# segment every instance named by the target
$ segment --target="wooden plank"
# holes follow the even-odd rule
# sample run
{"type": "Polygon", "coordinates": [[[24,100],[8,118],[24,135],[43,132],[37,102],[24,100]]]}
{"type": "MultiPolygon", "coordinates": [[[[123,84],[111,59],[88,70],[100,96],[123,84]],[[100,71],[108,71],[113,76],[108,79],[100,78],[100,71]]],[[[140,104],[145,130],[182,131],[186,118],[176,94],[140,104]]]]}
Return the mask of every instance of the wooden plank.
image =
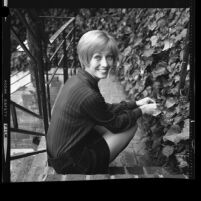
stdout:
{"type": "Polygon", "coordinates": [[[55,174],[57,173],[53,174],[48,174],[45,180],[45,181],[49,182],[52,181],[50,182],[54,181],[52,182],[57,181],[62,181],[62,175],[60,174],[55,174]]]}
{"type": "Polygon", "coordinates": [[[176,178],[181,179],[189,179],[188,176],[181,174],[178,174],[174,175],[164,175],[164,178],[175,178],[178,179],[176,178]]]}
{"type": "Polygon", "coordinates": [[[110,179],[133,179],[133,176],[128,174],[118,174],[114,175],[111,175],[110,179]]]}
{"type": "Polygon", "coordinates": [[[138,165],[131,167],[126,167],[126,170],[127,174],[138,175],[143,175],[144,173],[143,168],[140,166],[136,166],[138,165]]]}
{"type": "Polygon", "coordinates": [[[112,175],[121,174],[125,174],[125,168],[123,167],[110,167],[109,170],[109,174],[112,175]]]}
{"type": "Polygon", "coordinates": [[[135,159],[133,149],[126,149],[129,151],[124,151],[122,154],[122,159],[121,157],[123,165],[129,167],[131,167],[137,165],[137,163],[135,159]]]}
{"type": "Polygon", "coordinates": [[[97,174],[95,175],[91,175],[91,180],[103,180],[110,179],[110,175],[108,174],[97,174]]]}
{"type": "Polygon", "coordinates": [[[110,163],[110,167],[130,167],[138,165],[137,160],[136,162],[135,154],[131,148],[130,148],[126,150],[125,150],[121,153],[120,154],[115,160],[110,163]]]}
{"type": "Polygon", "coordinates": [[[68,174],[66,178],[66,181],[79,181],[86,180],[86,175],[78,174],[68,174]]]}

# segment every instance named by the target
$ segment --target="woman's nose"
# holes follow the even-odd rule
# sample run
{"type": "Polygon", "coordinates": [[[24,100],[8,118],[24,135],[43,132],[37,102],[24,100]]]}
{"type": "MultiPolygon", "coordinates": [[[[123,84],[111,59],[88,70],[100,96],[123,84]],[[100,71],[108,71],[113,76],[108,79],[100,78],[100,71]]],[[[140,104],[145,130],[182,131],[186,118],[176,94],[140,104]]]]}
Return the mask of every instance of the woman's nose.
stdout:
{"type": "Polygon", "coordinates": [[[107,67],[108,64],[106,58],[104,56],[101,61],[101,66],[106,67],[107,67]]]}

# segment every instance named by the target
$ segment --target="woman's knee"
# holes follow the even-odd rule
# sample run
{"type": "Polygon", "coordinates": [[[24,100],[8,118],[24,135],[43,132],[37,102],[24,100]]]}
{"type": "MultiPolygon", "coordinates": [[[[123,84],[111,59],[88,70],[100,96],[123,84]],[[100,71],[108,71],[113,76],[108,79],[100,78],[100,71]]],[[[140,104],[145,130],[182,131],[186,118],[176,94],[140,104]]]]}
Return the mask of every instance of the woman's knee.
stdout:
{"type": "Polygon", "coordinates": [[[121,133],[115,134],[114,134],[110,132],[106,132],[103,136],[103,137],[107,143],[110,150],[110,162],[127,146],[134,136],[137,130],[138,125],[135,125],[128,130],[121,133]]]}
{"type": "Polygon", "coordinates": [[[138,125],[136,124],[128,130],[126,131],[128,134],[129,135],[132,137],[135,135],[138,128],[138,125]]]}
{"type": "Polygon", "coordinates": [[[103,135],[110,130],[108,130],[108,129],[103,126],[99,126],[97,124],[94,128],[99,134],[103,135]]]}

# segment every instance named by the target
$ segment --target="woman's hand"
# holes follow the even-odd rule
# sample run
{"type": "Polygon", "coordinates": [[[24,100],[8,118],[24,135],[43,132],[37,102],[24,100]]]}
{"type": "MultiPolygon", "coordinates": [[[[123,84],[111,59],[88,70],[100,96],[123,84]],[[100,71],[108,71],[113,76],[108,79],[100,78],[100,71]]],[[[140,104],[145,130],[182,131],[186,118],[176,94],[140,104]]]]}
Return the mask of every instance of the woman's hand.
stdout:
{"type": "Polygon", "coordinates": [[[146,104],[139,107],[142,111],[142,114],[146,114],[153,115],[157,112],[157,104],[155,103],[151,103],[153,104],[146,104]]]}
{"type": "Polygon", "coordinates": [[[144,98],[138,101],[136,101],[137,106],[141,106],[147,104],[152,104],[156,102],[152,99],[148,97],[147,97],[145,98],[144,98]]]}

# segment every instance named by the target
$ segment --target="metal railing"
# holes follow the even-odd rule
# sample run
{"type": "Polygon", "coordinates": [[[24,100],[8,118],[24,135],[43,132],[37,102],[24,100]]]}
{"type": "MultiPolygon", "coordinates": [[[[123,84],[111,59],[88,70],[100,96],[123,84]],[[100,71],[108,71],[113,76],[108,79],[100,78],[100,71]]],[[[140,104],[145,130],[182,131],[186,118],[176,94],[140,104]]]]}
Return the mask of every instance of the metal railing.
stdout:
{"type": "MultiPolygon", "coordinates": [[[[62,49],[63,53],[60,58],[49,80],[49,76],[47,70],[46,73],[46,88],[48,99],[48,114],[50,120],[51,118],[51,111],[52,107],[50,101],[50,85],[58,70],[61,66],[63,60],[63,66],[64,84],[68,78],[68,62],[67,53],[73,41],[74,45],[75,43],[75,24],[73,24],[73,26],[67,34],[66,35],[64,31],[73,23],[75,23],[75,17],[71,17],[70,20],[68,16],[68,18],[69,20],[64,24],[51,36],[49,40],[50,44],[54,44],[54,43],[61,35],[62,40],[61,41],[54,52],[53,53],[49,60],[49,63],[51,63],[55,57],[57,57],[58,52],[62,49]],[[68,40],[70,36],[72,37],[70,38],[72,39],[68,40]],[[68,42],[68,45],[66,45],[66,42],[68,42]],[[73,36],[70,35],[74,34],[73,35],[73,36]]],[[[75,52],[75,46],[72,47],[74,47],[73,51],[75,52]]]]}
{"type": "MultiPolygon", "coordinates": [[[[18,127],[18,120],[16,112],[16,108],[17,108],[29,114],[42,120],[43,118],[42,116],[31,111],[23,107],[12,101],[10,101],[10,105],[11,113],[13,121],[14,128],[10,128],[11,133],[12,132],[16,132],[22,134],[26,134],[40,136],[45,136],[45,133],[41,133],[28,130],[20,129],[18,127]]],[[[40,153],[46,152],[46,149],[42,149],[44,150],[35,151],[33,152],[10,157],[10,160],[13,160],[22,158],[33,155],[40,153]]]]}
{"type": "MultiPolygon", "coordinates": [[[[68,78],[68,64],[67,51],[69,50],[72,43],[73,42],[75,48],[75,17],[67,17],[68,21],[63,25],[50,37],[49,42],[52,46],[54,43],[61,35],[62,40],[55,50],[50,58],[47,57],[42,50],[41,43],[37,41],[37,37],[31,26],[23,15],[19,9],[13,9],[15,14],[33,37],[35,44],[42,54],[40,56],[39,60],[33,56],[29,50],[24,44],[20,38],[19,35],[12,26],[10,27],[11,33],[15,39],[22,48],[26,54],[36,66],[34,70],[37,98],[38,100],[39,114],[36,113],[18,104],[11,100],[10,103],[10,110],[13,123],[13,127],[8,129],[9,131],[18,133],[27,135],[42,136],[46,137],[50,119],[51,119],[50,91],[50,85],[59,67],[61,67],[63,61],[63,67],[64,83],[68,78]],[[31,130],[19,129],[18,124],[18,119],[16,111],[16,108],[26,113],[43,121],[44,127],[44,133],[32,131],[31,130]],[[62,49],[63,53],[60,58],[60,59],[49,80],[49,76],[48,69],[44,70],[44,65],[43,58],[49,59],[48,60],[49,65],[57,55],[60,49],[62,49]],[[69,27],[70,23],[74,25],[66,35],[65,30],[69,27]],[[72,35],[70,39],[68,38],[72,35]]],[[[4,156],[3,161],[4,170],[3,168],[3,182],[10,182],[10,161],[34,155],[41,153],[46,152],[46,149],[39,150],[28,153],[12,156],[10,156],[10,152],[11,146],[10,144],[11,140],[10,134],[8,131],[8,135],[3,137],[5,148],[4,146],[3,153],[4,156]]],[[[39,16],[39,19],[47,17],[52,17],[50,16],[39,16]]],[[[12,93],[31,83],[29,82],[12,93]]],[[[70,68],[74,64],[74,60],[70,66],[70,68]]],[[[22,78],[12,83],[13,84],[22,79],[22,78]]],[[[73,57],[75,55],[75,49],[72,50],[74,51],[73,57]]],[[[30,10],[26,10],[28,14],[30,10]]],[[[59,17],[55,19],[60,19],[59,17]]]]}

